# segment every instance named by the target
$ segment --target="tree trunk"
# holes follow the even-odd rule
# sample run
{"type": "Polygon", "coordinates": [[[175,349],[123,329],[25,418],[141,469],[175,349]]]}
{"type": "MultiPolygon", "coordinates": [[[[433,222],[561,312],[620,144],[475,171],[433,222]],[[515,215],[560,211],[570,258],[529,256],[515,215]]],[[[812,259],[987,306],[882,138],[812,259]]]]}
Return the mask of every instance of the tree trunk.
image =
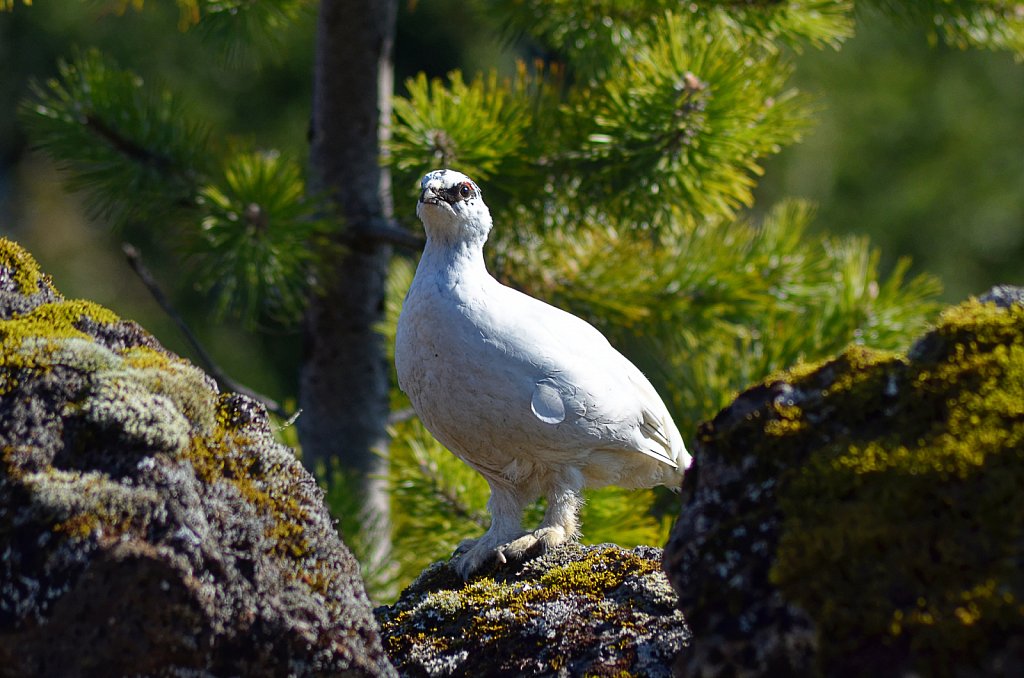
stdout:
{"type": "Polygon", "coordinates": [[[337,240],[344,250],[324,265],[319,282],[320,294],[311,300],[305,324],[305,351],[300,376],[300,405],[304,414],[297,419],[304,461],[309,469],[339,461],[341,470],[354,480],[363,534],[345,536],[370,551],[361,554],[370,570],[386,562],[390,550],[386,455],[389,375],[384,342],[374,327],[383,319],[385,284],[391,252],[390,245],[368,234],[392,215],[389,172],[380,166],[381,142],[386,136],[390,117],[393,76],[392,56],[397,0],[322,0],[319,13],[311,127],[311,189],[328,195],[341,222],[337,240]]]}

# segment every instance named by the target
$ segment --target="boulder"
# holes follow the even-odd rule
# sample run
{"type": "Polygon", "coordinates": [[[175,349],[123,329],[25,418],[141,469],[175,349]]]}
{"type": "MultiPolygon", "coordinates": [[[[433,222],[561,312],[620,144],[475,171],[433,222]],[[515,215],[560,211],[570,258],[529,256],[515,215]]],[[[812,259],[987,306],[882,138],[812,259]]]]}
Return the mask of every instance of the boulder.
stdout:
{"type": "Polygon", "coordinates": [[[65,677],[134,675],[243,676],[395,675],[382,649],[356,561],[340,540],[317,485],[288,448],[276,443],[263,406],[239,395],[221,393],[203,372],[166,350],[142,328],[91,302],[64,300],[26,252],[8,240],[0,239],[0,675],[65,677]]]}
{"type": "Polygon", "coordinates": [[[661,569],[661,549],[640,546],[630,551],[614,545],[583,546],[573,543],[521,564],[511,563],[467,583],[445,562],[433,564],[403,593],[395,605],[377,609],[385,646],[402,676],[474,676],[497,675],[563,676],[640,675],[654,678],[670,675],[672,659],[687,643],[690,634],[677,605],[677,599],[661,569]]]}
{"type": "Polygon", "coordinates": [[[935,326],[904,355],[852,348],[828,362],[798,367],[748,390],[699,430],[694,465],[683,481],[683,508],[666,549],[665,566],[695,638],[676,663],[679,676],[821,675],[826,676],[945,676],[1024,675],[1024,404],[1024,309],[1021,291],[1004,287],[944,312],[935,326]]]}

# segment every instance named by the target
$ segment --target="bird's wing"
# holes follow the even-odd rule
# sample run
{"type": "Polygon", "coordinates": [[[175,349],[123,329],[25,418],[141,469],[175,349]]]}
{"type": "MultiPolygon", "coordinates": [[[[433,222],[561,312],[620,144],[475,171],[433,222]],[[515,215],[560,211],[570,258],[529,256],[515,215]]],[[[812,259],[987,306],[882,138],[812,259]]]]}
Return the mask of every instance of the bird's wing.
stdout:
{"type": "Polygon", "coordinates": [[[631,363],[623,357],[627,367],[627,377],[634,388],[641,407],[641,422],[639,428],[640,436],[637,442],[640,451],[668,464],[676,468],[689,466],[689,459],[682,438],[664,403],[647,378],[631,363]]]}
{"type": "Polygon", "coordinates": [[[506,287],[501,317],[515,318],[515,327],[507,327],[501,332],[507,353],[531,364],[535,378],[530,405],[534,416],[546,423],[577,428],[582,436],[602,438],[610,445],[642,453],[674,467],[687,465],[689,460],[681,436],[660,396],[640,370],[614,348],[598,330],[580,318],[506,287]]]}

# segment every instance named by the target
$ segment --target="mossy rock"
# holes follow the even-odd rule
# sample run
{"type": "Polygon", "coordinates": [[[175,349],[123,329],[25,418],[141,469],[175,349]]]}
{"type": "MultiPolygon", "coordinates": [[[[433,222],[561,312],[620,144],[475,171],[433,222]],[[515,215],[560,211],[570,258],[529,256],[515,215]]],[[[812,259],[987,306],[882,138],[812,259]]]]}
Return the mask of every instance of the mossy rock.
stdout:
{"type": "Polygon", "coordinates": [[[395,605],[377,609],[385,646],[402,676],[670,676],[672,658],[686,645],[690,634],[661,566],[662,550],[648,546],[627,550],[614,545],[582,546],[573,543],[520,565],[511,563],[466,584],[447,563],[435,563],[407,588],[395,605]]]}
{"type": "Polygon", "coordinates": [[[9,240],[0,239],[0,676],[82,676],[155,675],[224,676],[247,675],[394,675],[383,650],[354,558],[339,539],[319,488],[289,449],[275,442],[264,408],[243,396],[222,393],[202,371],[167,351],[140,326],[90,302],[64,300],[28,253],[9,240]]]}
{"type": "Polygon", "coordinates": [[[999,288],[984,297],[945,311],[936,326],[903,356],[853,347],[832,361],[799,367],[747,391],[700,430],[695,465],[684,481],[684,507],[666,551],[666,566],[695,636],[692,648],[679,661],[679,672],[689,675],[926,675],[931,676],[1024,675],[1024,423],[1024,311],[1019,290],[999,288]]]}

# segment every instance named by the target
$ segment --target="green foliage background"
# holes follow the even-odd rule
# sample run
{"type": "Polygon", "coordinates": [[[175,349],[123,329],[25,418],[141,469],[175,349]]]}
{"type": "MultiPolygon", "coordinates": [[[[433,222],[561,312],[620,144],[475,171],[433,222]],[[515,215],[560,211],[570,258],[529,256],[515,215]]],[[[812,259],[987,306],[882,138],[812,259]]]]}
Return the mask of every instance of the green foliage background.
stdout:
{"type": "Polygon", "coordinates": [[[911,256],[916,271],[931,271],[944,282],[943,300],[956,303],[997,283],[1024,284],[1024,125],[1024,68],[1012,52],[961,50],[937,43],[908,23],[870,8],[860,10],[858,34],[839,51],[806,51],[796,57],[794,81],[802,90],[814,93],[819,110],[805,140],[768,161],[764,179],[758,189],[758,203],[771,203],[780,196],[801,196],[820,206],[815,230],[868,235],[881,251],[886,269],[900,256],[911,256]]]}
{"type": "MultiPolygon", "coordinates": [[[[852,2],[595,2],[508,0],[469,2],[403,3],[396,53],[399,86],[390,154],[398,221],[418,232],[413,213],[417,178],[435,166],[452,165],[477,179],[496,218],[487,256],[498,278],[591,320],[644,369],[666,399],[686,437],[744,386],[797,361],[830,355],[852,342],[899,350],[934,314],[940,286],[925,270],[940,274],[951,300],[998,282],[1022,282],[1024,154],[1024,66],[1024,19],[1006,2],[973,2],[857,3],[856,35],[852,2]]],[[[173,350],[189,354],[171,326],[111,254],[119,238],[136,242],[222,367],[238,380],[287,402],[294,399],[299,348],[295,325],[330,224],[322,221],[304,178],[314,11],[300,0],[249,3],[189,2],[131,10],[128,4],[6,3],[0,18],[0,100],[13,102],[0,112],[0,230],[26,244],[69,294],[91,297],[150,327],[173,350]],[[60,169],[73,198],[56,187],[54,165],[60,169]]],[[[392,590],[487,525],[485,483],[439,446],[413,417],[396,416],[391,450],[395,556],[392,568],[366,574],[374,591],[392,590]]],[[[667,494],[610,489],[589,493],[582,521],[587,542],[662,543],[675,508],[667,494]]],[[[318,468],[353,549],[360,550],[343,472],[318,468]]],[[[385,334],[390,339],[415,258],[403,255],[392,266],[385,334]]],[[[409,405],[396,388],[392,407],[400,415],[409,405]]]]}

